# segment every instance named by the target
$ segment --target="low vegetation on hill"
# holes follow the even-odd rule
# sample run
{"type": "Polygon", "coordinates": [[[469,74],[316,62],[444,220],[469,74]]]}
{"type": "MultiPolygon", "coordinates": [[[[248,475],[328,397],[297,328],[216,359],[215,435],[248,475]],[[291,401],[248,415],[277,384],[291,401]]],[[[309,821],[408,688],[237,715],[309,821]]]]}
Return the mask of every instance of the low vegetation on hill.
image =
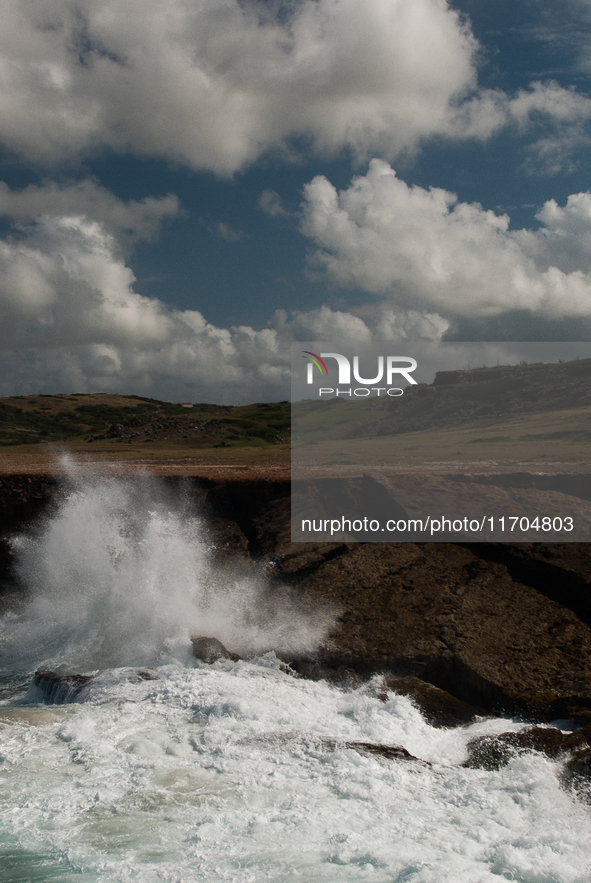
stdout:
{"type": "Polygon", "coordinates": [[[290,413],[288,402],[255,404],[237,407],[199,404],[187,409],[181,405],[142,397],[104,394],[34,395],[0,399],[0,445],[5,446],[76,441],[94,444],[103,441],[126,443],[163,443],[202,447],[227,447],[279,444],[289,441],[290,413]]]}
{"type": "MultiPolygon", "coordinates": [[[[458,450],[469,444],[472,458],[480,448],[483,456],[507,456],[510,448],[517,457],[518,448],[544,445],[552,455],[558,443],[578,447],[587,455],[591,440],[591,358],[553,364],[529,364],[440,372],[432,385],[409,386],[402,397],[382,397],[348,402],[341,398],[328,400],[321,409],[316,401],[295,404],[294,441],[301,444],[326,444],[333,441],[379,439],[405,435],[420,456],[440,456],[445,445],[458,450]]],[[[136,396],[97,393],[89,394],[20,396],[0,399],[0,446],[74,442],[78,445],[134,444],[142,446],[152,443],[169,448],[230,448],[286,444],[291,438],[291,406],[287,401],[236,406],[224,406],[203,403],[187,408],[177,404],[136,396]]]]}

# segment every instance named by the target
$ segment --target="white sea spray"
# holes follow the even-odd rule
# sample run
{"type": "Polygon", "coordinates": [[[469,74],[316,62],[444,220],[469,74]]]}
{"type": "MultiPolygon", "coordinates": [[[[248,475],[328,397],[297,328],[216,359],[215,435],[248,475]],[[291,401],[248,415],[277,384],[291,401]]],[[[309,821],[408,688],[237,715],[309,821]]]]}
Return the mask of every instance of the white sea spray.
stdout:
{"type": "Polygon", "coordinates": [[[0,635],[0,668],[27,671],[27,666],[96,669],[121,665],[151,665],[167,657],[188,661],[191,635],[214,636],[239,655],[251,655],[274,649],[288,654],[312,652],[325,636],[334,619],[328,611],[303,612],[294,601],[273,593],[263,568],[256,568],[253,575],[237,575],[228,567],[221,568],[212,555],[213,541],[203,516],[195,513],[195,497],[180,488],[175,492],[162,481],[151,476],[92,475],[70,465],[68,490],[38,527],[12,541],[18,560],[16,574],[31,596],[24,613],[3,619],[0,635]]]}

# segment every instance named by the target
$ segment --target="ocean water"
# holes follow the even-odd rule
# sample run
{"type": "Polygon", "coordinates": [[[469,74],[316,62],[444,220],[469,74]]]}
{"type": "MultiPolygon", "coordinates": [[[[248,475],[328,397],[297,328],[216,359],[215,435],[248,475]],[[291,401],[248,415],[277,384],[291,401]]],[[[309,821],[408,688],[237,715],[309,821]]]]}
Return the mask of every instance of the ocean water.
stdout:
{"type": "Polygon", "coordinates": [[[70,492],[38,526],[17,541],[19,580],[31,590],[27,608],[0,621],[0,882],[7,883],[42,881],[137,881],[149,883],[326,881],[330,883],[369,880],[381,883],[484,883],[509,880],[525,883],[588,883],[591,879],[591,808],[560,785],[561,765],[533,752],[520,755],[498,772],[462,768],[468,741],[478,735],[522,728],[520,721],[484,720],[459,729],[432,729],[408,699],[391,693],[385,703],[377,698],[377,679],[354,691],[295,678],[273,652],[309,651],[322,640],[331,624],[331,611],[316,615],[274,603],[263,571],[244,576],[217,567],[205,519],[193,513],[181,489],[175,496],[152,478],[87,478],[72,471],[70,492]],[[51,706],[30,682],[36,668],[96,675],[72,703],[51,706]],[[190,657],[190,634],[214,635],[249,661],[204,664],[190,657]],[[343,744],[352,740],[400,745],[430,765],[363,754],[343,744]],[[139,668],[152,671],[152,681],[137,678],[139,668]]]}

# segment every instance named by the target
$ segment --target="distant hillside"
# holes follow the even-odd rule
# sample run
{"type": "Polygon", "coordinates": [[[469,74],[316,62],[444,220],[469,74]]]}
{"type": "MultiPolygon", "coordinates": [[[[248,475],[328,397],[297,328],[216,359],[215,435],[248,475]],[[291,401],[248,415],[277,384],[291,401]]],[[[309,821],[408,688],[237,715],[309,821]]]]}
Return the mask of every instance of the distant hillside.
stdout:
{"type": "Polygon", "coordinates": [[[316,402],[302,402],[295,406],[294,441],[303,443],[398,436],[404,434],[432,434],[435,440],[442,431],[454,428],[463,432],[466,442],[502,444],[532,440],[591,442],[591,358],[558,364],[535,364],[439,372],[432,385],[407,386],[403,396],[395,398],[378,397],[350,403],[342,399],[332,399],[321,409],[316,402]],[[470,438],[465,434],[472,431],[474,435],[470,438]]]}
{"type": "MultiPolygon", "coordinates": [[[[503,445],[537,439],[591,442],[591,358],[556,364],[535,364],[440,372],[432,385],[409,386],[399,398],[376,398],[349,403],[341,399],[332,399],[320,410],[315,402],[303,402],[295,406],[297,440],[302,442],[376,438],[446,430],[453,427],[472,434],[467,443],[503,445]],[[544,418],[552,412],[555,416],[551,422],[544,418]]],[[[176,448],[238,447],[282,444],[290,442],[291,422],[290,402],[261,403],[238,407],[196,403],[191,410],[172,403],[136,396],[97,393],[66,395],[32,395],[0,399],[0,446],[73,442],[99,446],[103,443],[158,444],[176,448]]]]}
{"type": "Polygon", "coordinates": [[[198,404],[190,409],[180,405],[136,396],[97,393],[93,394],[19,396],[0,399],[0,446],[35,444],[43,442],[57,443],[77,440],[92,444],[104,441],[127,443],[166,443],[172,445],[207,447],[227,447],[283,443],[289,441],[290,425],[289,402],[265,403],[238,407],[198,404]]]}
{"type": "MultiPolygon", "coordinates": [[[[387,412],[378,419],[371,429],[372,435],[392,435],[469,422],[475,418],[506,419],[514,415],[535,414],[566,409],[591,408],[591,358],[560,364],[534,364],[439,372],[431,386],[421,385],[407,389],[403,397],[389,401],[387,412]]],[[[351,437],[361,434],[352,428],[351,437]]]]}

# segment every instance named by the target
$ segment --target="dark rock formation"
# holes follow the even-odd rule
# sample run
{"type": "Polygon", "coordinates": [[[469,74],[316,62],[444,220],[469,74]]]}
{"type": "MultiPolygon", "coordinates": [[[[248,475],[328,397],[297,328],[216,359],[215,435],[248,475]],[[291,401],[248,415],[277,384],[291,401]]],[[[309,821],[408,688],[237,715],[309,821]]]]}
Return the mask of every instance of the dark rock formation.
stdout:
{"type": "Polygon", "coordinates": [[[563,751],[563,736],[560,730],[553,728],[543,728],[535,727],[519,733],[510,732],[497,735],[483,736],[476,739],[469,743],[468,747],[469,757],[463,766],[491,770],[497,770],[506,765],[514,754],[529,751],[536,751],[541,752],[553,758],[563,751]]]}
{"type": "Polygon", "coordinates": [[[487,712],[483,709],[475,707],[456,698],[446,691],[436,687],[415,677],[386,677],[383,684],[384,691],[377,695],[385,701],[388,690],[401,695],[408,696],[419,709],[425,718],[433,727],[442,728],[459,726],[471,723],[478,717],[486,716],[487,712]]]}
{"type": "MultiPolygon", "coordinates": [[[[85,688],[95,679],[95,675],[84,675],[80,674],[62,675],[50,670],[37,670],[31,682],[30,693],[40,695],[46,704],[64,704],[76,701],[85,688]]],[[[156,680],[157,676],[153,671],[142,669],[133,673],[128,679],[132,683],[138,683],[148,680],[156,680]]]]}
{"type": "Polygon", "coordinates": [[[566,762],[563,772],[562,779],[563,785],[573,791],[577,797],[587,803],[591,803],[591,747],[587,747],[573,753],[572,757],[566,762]]]}
{"type": "Polygon", "coordinates": [[[312,660],[300,659],[286,659],[285,662],[291,672],[306,679],[316,681],[324,680],[341,687],[352,689],[359,687],[363,684],[363,679],[357,674],[353,668],[342,666],[333,667],[323,664],[317,659],[312,660]]]}
{"type": "Polygon", "coordinates": [[[321,742],[332,749],[345,748],[354,750],[361,754],[377,755],[388,760],[393,760],[416,761],[425,766],[432,766],[427,762],[419,759],[411,754],[402,746],[393,746],[382,744],[357,741],[342,741],[325,738],[321,742]]]}
{"type": "MultiPolygon", "coordinates": [[[[353,525],[349,536],[356,541],[366,541],[375,539],[375,534],[362,526],[377,518],[382,524],[392,519],[408,518],[407,511],[390,494],[385,486],[366,475],[364,476],[344,481],[340,478],[327,478],[308,481],[293,481],[292,486],[292,505],[294,514],[301,509],[305,517],[313,510],[316,518],[327,519],[349,519],[353,525]],[[359,522],[362,530],[355,530],[353,526],[359,522]]],[[[310,536],[302,533],[298,539],[309,542],[310,536]]],[[[293,523],[298,524],[299,520],[295,515],[293,523]]]]}
{"type": "Polygon", "coordinates": [[[540,752],[551,758],[572,755],[565,765],[578,775],[591,775],[591,765],[586,759],[586,752],[590,751],[591,733],[591,725],[588,726],[567,735],[557,728],[549,727],[531,727],[520,732],[508,732],[492,736],[483,736],[471,741],[468,746],[469,757],[463,766],[493,770],[497,770],[506,765],[514,754],[532,751],[540,752]]]}
{"type": "Polygon", "coordinates": [[[241,657],[227,650],[219,640],[213,637],[195,636],[191,638],[194,657],[208,664],[212,664],[221,659],[229,659],[233,661],[239,661],[241,657]]]}
{"type": "Polygon", "coordinates": [[[468,746],[469,755],[464,767],[492,770],[498,770],[509,763],[512,757],[517,754],[534,751],[542,753],[552,759],[562,759],[564,763],[561,776],[562,786],[572,791],[581,800],[591,804],[591,724],[573,733],[565,734],[556,728],[532,727],[517,733],[508,732],[493,736],[483,736],[471,741],[468,746]]]}
{"type": "Polygon", "coordinates": [[[363,755],[375,755],[390,760],[414,761],[423,766],[430,768],[431,764],[412,755],[403,746],[395,746],[378,743],[346,740],[312,734],[305,734],[294,732],[272,732],[239,740],[243,744],[284,745],[291,742],[303,743],[315,750],[330,750],[347,749],[354,750],[363,755]]]}
{"type": "Polygon", "coordinates": [[[416,676],[450,692],[459,699],[492,710],[524,714],[540,721],[572,716],[581,723],[591,719],[591,629],[568,606],[560,604],[532,586],[514,580],[505,565],[479,557],[469,549],[453,545],[385,544],[322,544],[283,547],[285,555],[276,562],[277,578],[287,580],[300,592],[303,603],[311,606],[327,599],[342,611],[338,627],[331,637],[331,645],[320,653],[321,662],[332,667],[344,666],[362,674],[379,671],[416,676]]]}
{"type": "Polygon", "coordinates": [[[0,475],[0,593],[6,590],[6,582],[12,578],[12,553],[9,538],[34,520],[48,505],[57,485],[56,481],[50,476],[24,475],[0,475]]]}
{"type": "Polygon", "coordinates": [[[31,682],[31,687],[38,690],[47,704],[63,704],[75,701],[86,686],[93,680],[93,676],[77,674],[69,675],[61,675],[49,670],[37,670],[31,682]]]}
{"type": "Polygon", "coordinates": [[[143,681],[150,680],[157,680],[158,676],[153,672],[149,670],[139,670],[134,674],[130,676],[128,680],[132,683],[139,683],[143,681]]]}
{"type": "MultiPolygon", "coordinates": [[[[428,544],[414,543],[291,543],[289,482],[265,478],[259,480],[185,479],[201,508],[207,512],[220,565],[254,567],[262,563],[269,578],[269,593],[281,601],[289,596],[295,605],[311,611],[329,602],[341,613],[325,647],[312,658],[292,660],[302,675],[321,676],[336,671],[335,678],[351,682],[377,672],[394,676],[418,678],[450,693],[455,699],[495,712],[518,713],[531,720],[546,721],[569,717],[581,725],[591,722],[591,544],[571,543],[428,544]]],[[[42,510],[56,486],[50,476],[2,476],[0,484],[0,531],[5,537],[42,510]]],[[[427,702],[411,691],[414,700],[430,715],[427,702]]],[[[10,564],[10,548],[4,545],[4,562],[10,564]]]]}

